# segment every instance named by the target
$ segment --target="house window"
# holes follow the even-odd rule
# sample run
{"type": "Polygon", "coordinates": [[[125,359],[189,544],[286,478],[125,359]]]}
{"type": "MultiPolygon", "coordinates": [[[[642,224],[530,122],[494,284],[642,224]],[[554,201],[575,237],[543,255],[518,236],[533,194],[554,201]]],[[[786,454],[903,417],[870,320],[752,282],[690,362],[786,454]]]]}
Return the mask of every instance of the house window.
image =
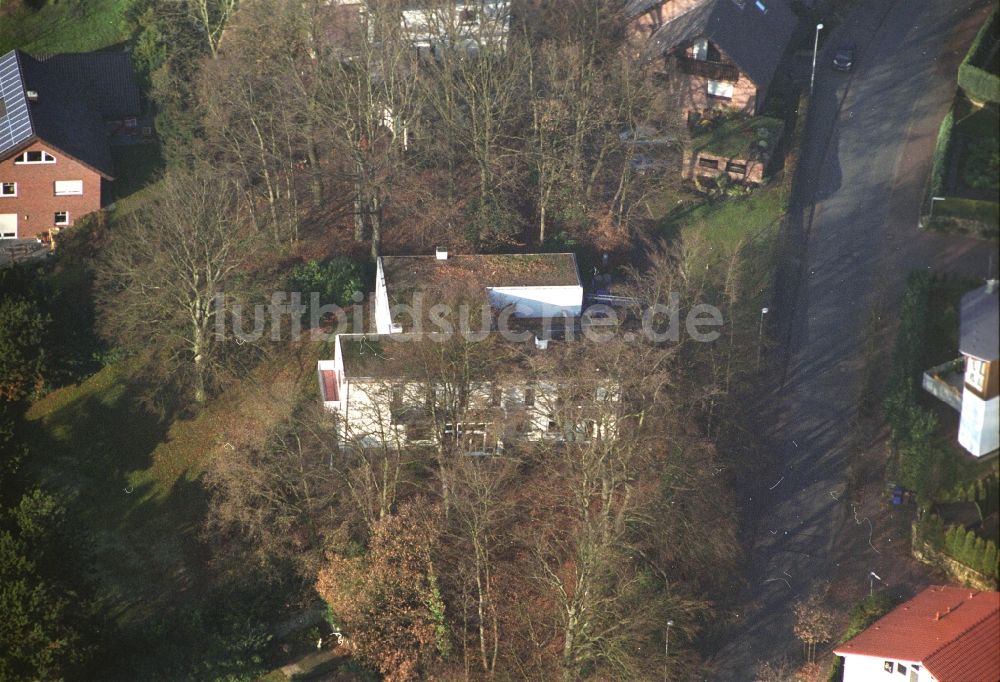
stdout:
{"type": "Polygon", "coordinates": [[[547,429],[548,432],[558,432],[560,429],[558,420],[554,416],[550,415],[548,420],[547,429]]]}
{"type": "Polygon", "coordinates": [[[526,388],[524,391],[524,404],[526,407],[530,407],[534,406],[535,402],[535,390],[532,388],[526,388]]]}
{"type": "Polygon", "coordinates": [[[0,184],[0,197],[17,197],[17,183],[13,182],[5,182],[0,184]]]}
{"type": "Polygon", "coordinates": [[[901,663],[897,663],[896,667],[897,671],[900,675],[906,675],[907,671],[907,667],[901,663]]]}
{"type": "Polygon", "coordinates": [[[12,214],[0,214],[0,239],[13,239],[17,238],[17,222],[18,216],[17,212],[12,214]]]}
{"type": "Polygon", "coordinates": [[[490,402],[492,407],[501,407],[502,403],[502,391],[499,385],[494,384],[491,388],[490,402]]]}
{"type": "Polygon", "coordinates": [[[884,671],[889,673],[893,672],[894,667],[894,663],[891,661],[884,661],[883,668],[884,671]]]}
{"type": "Polygon", "coordinates": [[[732,99],[734,92],[734,84],[732,83],[721,81],[709,80],[707,84],[707,93],[709,96],[727,99],[732,99]]]}
{"type": "Polygon", "coordinates": [[[69,213],[66,211],[59,211],[54,213],[54,224],[58,226],[62,226],[69,225],[69,213]]]}
{"type": "Polygon", "coordinates": [[[54,191],[56,196],[77,195],[83,195],[83,180],[57,180],[54,184],[54,191]]]}
{"type": "Polygon", "coordinates": [[[25,151],[15,159],[15,164],[55,163],[56,159],[47,152],[39,150],[32,151],[25,151]]]}
{"type": "Polygon", "coordinates": [[[706,61],[708,54],[708,39],[703,38],[694,42],[692,46],[692,58],[699,61],[706,61]]]}
{"type": "Polygon", "coordinates": [[[124,119],[124,124],[126,128],[136,128],[138,125],[138,119],[134,117],[124,119]]]}
{"type": "Polygon", "coordinates": [[[699,157],[698,163],[699,167],[710,169],[718,169],[719,163],[718,159],[699,157]]]}
{"type": "Polygon", "coordinates": [[[731,161],[726,164],[726,170],[729,172],[741,174],[746,174],[747,168],[746,164],[731,161]]]}

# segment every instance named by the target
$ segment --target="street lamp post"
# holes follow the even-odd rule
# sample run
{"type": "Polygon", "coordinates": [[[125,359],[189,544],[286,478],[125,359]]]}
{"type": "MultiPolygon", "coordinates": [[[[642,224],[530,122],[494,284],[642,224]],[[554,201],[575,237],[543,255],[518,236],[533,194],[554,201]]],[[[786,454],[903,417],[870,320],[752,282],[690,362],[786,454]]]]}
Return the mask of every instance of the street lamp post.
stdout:
{"type": "Polygon", "coordinates": [[[810,86],[810,96],[812,96],[814,86],[818,46],[818,39],[820,30],[824,27],[822,23],[818,23],[815,30],[814,47],[810,86]]]}
{"type": "Polygon", "coordinates": [[[874,581],[878,580],[881,584],[883,582],[881,578],[873,571],[869,572],[870,592],[870,597],[873,596],[873,589],[874,581]]]}
{"type": "Polygon", "coordinates": [[[669,635],[670,629],[674,624],[674,620],[669,620],[666,622],[665,645],[665,652],[664,675],[664,682],[667,682],[668,678],[668,672],[669,668],[668,664],[669,652],[669,635]]]}
{"type": "Polygon", "coordinates": [[[756,368],[759,372],[761,357],[761,351],[764,317],[769,311],[769,307],[762,307],[761,312],[759,326],[756,363],[756,368]]]}

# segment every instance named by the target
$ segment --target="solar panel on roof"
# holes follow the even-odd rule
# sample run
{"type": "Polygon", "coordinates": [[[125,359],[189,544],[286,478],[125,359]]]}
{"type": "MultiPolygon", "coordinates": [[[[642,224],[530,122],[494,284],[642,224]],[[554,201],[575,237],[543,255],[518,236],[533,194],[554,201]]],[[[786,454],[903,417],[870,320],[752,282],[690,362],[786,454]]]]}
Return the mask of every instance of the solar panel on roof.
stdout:
{"type": "Polygon", "coordinates": [[[0,99],[3,103],[6,115],[0,118],[0,158],[32,136],[33,130],[17,55],[14,50],[0,57],[0,99]]]}

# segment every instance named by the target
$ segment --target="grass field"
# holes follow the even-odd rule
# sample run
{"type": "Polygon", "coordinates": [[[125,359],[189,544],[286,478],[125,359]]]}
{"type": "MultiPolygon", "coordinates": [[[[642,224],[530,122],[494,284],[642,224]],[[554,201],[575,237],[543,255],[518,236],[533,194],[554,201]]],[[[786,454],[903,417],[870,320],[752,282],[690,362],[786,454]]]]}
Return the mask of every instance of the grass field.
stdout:
{"type": "Polygon", "coordinates": [[[103,614],[115,625],[115,637],[99,663],[101,680],[253,679],[263,671],[273,624],[288,615],[280,606],[281,592],[234,581],[212,563],[214,555],[203,533],[209,500],[201,476],[213,457],[237,455],[237,448],[226,444],[286,416],[282,409],[298,396],[315,399],[314,370],[318,345],[291,346],[248,374],[192,417],[163,421],[143,409],[129,363],[109,365],[81,383],[57,389],[32,404],[25,415],[25,439],[29,450],[28,469],[33,478],[65,498],[72,529],[87,551],[84,559],[103,614]]]}
{"type": "Polygon", "coordinates": [[[777,252],[775,247],[786,207],[788,189],[781,183],[776,182],[759,187],[747,195],[693,205],[674,211],[661,221],[660,229],[662,236],[694,246],[697,260],[707,266],[718,266],[728,261],[736,249],[742,249],[741,289],[748,293],[763,293],[771,284],[777,252]]]}
{"type": "Polygon", "coordinates": [[[137,407],[137,397],[130,385],[127,366],[108,366],[82,383],[57,390],[31,406],[26,416],[32,459],[43,482],[67,495],[72,516],[89,538],[101,596],[114,610],[113,616],[121,623],[142,620],[162,606],[165,595],[174,600],[197,584],[203,557],[196,538],[204,507],[202,488],[196,480],[203,445],[182,433],[197,421],[169,427],[137,407]]]}
{"type": "MultiPolygon", "coordinates": [[[[91,535],[98,581],[109,603],[114,603],[122,622],[144,618],[168,603],[174,605],[186,594],[196,594],[207,578],[203,571],[207,555],[199,539],[205,512],[205,495],[200,479],[207,462],[235,432],[245,432],[267,419],[258,386],[283,385],[286,391],[297,390],[302,374],[296,370],[296,358],[288,358],[260,370],[268,379],[237,386],[211,403],[194,418],[165,423],[143,410],[127,364],[110,365],[80,384],[57,389],[32,405],[26,415],[32,460],[42,481],[67,495],[82,531],[91,535]]],[[[311,355],[306,361],[310,369],[315,366],[311,355]]]]}
{"type": "Polygon", "coordinates": [[[133,0],[56,0],[25,2],[6,0],[0,3],[0,54],[16,48],[32,53],[57,52],[75,52],[97,50],[124,41],[129,36],[125,16],[133,0]]]}

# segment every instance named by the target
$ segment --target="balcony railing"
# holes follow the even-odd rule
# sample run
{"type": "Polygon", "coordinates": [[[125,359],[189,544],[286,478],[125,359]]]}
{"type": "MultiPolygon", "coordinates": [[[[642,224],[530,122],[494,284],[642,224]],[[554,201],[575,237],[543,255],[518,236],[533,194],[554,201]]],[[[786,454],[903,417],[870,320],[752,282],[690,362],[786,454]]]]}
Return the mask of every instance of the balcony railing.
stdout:
{"type": "Polygon", "coordinates": [[[739,80],[740,72],[736,65],[716,62],[698,60],[685,57],[678,57],[677,60],[681,71],[687,74],[696,76],[705,77],[714,80],[735,82],[739,80]]]}

